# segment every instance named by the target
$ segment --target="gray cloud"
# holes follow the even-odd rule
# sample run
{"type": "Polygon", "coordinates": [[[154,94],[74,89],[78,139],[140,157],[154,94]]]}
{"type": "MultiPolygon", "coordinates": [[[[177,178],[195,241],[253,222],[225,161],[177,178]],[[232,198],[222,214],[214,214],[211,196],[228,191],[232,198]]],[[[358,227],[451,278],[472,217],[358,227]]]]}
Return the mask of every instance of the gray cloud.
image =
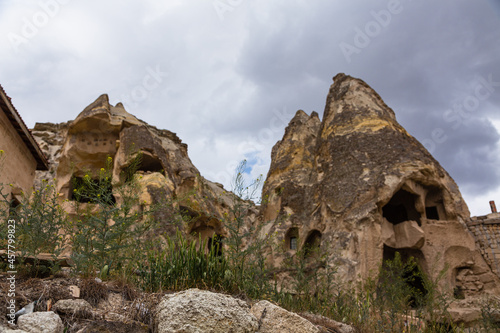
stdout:
{"type": "MultiPolygon", "coordinates": [[[[500,86],[472,110],[453,118],[454,107],[474,95],[478,76],[500,82],[500,5],[495,1],[446,0],[437,2],[400,0],[397,12],[377,30],[371,30],[368,42],[347,58],[341,48],[342,42],[356,46],[356,33],[376,28],[377,19],[394,1],[361,1],[346,3],[319,1],[245,1],[220,15],[210,2],[200,0],[157,2],[152,0],[127,5],[117,1],[71,1],[58,7],[58,11],[15,51],[11,42],[12,33],[22,36],[23,26],[44,10],[40,4],[58,3],[59,0],[0,2],[0,29],[3,47],[0,51],[0,74],[1,82],[28,124],[47,121],[58,122],[75,118],[80,111],[102,93],[109,93],[112,103],[123,101],[130,112],[156,126],[174,131],[188,144],[191,158],[202,173],[215,180],[226,181],[238,160],[247,157],[254,163],[253,174],[267,173],[272,145],[281,138],[287,119],[298,109],[322,113],[331,78],[340,71],[361,78],[371,85],[394,110],[400,123],[412,134],[433,150],[434,155],[456,180],[467,198],[492,191],[500,194],[500,177],[497,170],[499,133],[490,121],[499,120],[500,86]],[[434,130],[442,130],[441,136],[433,137],[434,130]]],[[[483,208],[471,207],[473,214],[487,213],[483,208]]]]}

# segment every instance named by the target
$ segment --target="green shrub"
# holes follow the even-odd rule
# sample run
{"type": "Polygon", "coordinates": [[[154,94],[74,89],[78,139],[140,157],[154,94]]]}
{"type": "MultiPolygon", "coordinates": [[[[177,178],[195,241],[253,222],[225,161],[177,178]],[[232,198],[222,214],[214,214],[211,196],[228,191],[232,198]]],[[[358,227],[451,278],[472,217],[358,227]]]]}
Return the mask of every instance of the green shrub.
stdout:
{"type": "Polygon", "coordinates": [[[147,260],[139,265],[139,283],[142,288],[148,291],[173,290],[180,290],[190,288],[212,289],[219,290],[228,290],[230,283],[230,275],[227,262],[224,258],[218,255],[218,247],[213,247],[208,251],[206,241],[198,240],[187,240],[179,230],[174,237],[167,237],[167,243],[164,249],[150,249],[147,252],[147,260]]]}
{"type": "Polygon", "coordinates": [[[155,222],[152,218],[155,207],[142,207],[139,202],[139,190],[137,184],[132,181],[122,184],[111,184],[112,159],[108,156],[106,168],[101,169],[97,179],[93,179],[89,172],[79,182],[75,183],[74,195],[76,199],[74,202],[76,215],[70,223],[71,227],[67,233],[71,235],[72,253],[72,259],[75,264],[74,270],[84,275],[94,275],[96,271],[101,270],[105,267],[110,272],[125,269],[132,269],[132,265],[143,256],[144,248],[147,242],[145,238],[148,232],[154,229],[155,222]],[[116,204],[115,195],[120,199],[116,204]]]}
{"type": "MultiPolygon", "coordinates": [[[[2,224],[6,224],[9,219],[16,220],[15,245],[16,251],[21,252],[17,259],[23,264],[28,257],[33,264],[24,266],[28,275],[34,277],[41,275],[39,274],[53,273],[58,270],[57,259],[64,249],[65,245],[63,231],[67,225],[67,216],[59,204],[59,199],[54,186],[43,180],[40,188],[35,189],[30,193],[22,193],[20,202],[14,207],[6,195],[2,193],[1,203],[2,209],[0,213],[2,218],[2,224]],[[40,260],[37,258],[40,253],[47,253],[52,255],[53,259],[48,267],[40,265],[40,260]]],[[[7,230],[6,226],[2,225],[2,230],[7,230]]]]}

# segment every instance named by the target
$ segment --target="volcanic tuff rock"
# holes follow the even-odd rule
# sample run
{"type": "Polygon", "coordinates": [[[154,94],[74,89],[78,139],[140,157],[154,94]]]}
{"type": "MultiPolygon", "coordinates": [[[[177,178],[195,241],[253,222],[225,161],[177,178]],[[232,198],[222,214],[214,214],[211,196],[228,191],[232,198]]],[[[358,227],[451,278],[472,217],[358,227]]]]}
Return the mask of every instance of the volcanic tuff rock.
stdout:
{"type": "Polygon", "coordinates": [[[301,249],[316,247],[328,253],[331,262],[339,266],[339,273],[348,279],[365,278],[377,270],[382,260],[394,257],[396,250],[405,258],[415,256],[425,274],[435,275],[446,264],[450,265],[445,282],[454,287],[460,284],[456,279],[461,270],[469,269],[482,283],[463,292],[470,293],[499,287],[499,281],[489,273],[489,268],[475,247],[474,240],[464,224],[469,218],[469,212],[455,182],[426,149],[397,122],[394,112],[384,102],[377,93],[361,80],[338,73],[329,91],[322,122],[314,111],[310,116],[299,110],[286,129],[283,139],[273,147],[271,165],[263,191],[262,215],[265,221],[281,220],[281,224],[266,223],[265,232],[278,232],[278,239],[284,239],[285,256],[275,251],[273,258],[276,264],[301,249]],[[438,270],[431,272],[431,266],[438,270]]]}
{"type": "Polygon", "coordinates": [[[320,331],[317,327],[307,320],[294,313],[288,311],[268,301],[264,300],[253,305],[250,312],[257,318],[259,319],[259,333],[287,332],[290,333],[319,333],[320,331]]]}
{"type": "Polygon", "coordinates": [[[67,122],[58,124],[46,123],[36,123],[34,128],[32,130],[32,134],[47,158],[49,165],[49,171],[37,171],[36,175],[35,184],[37,186],[41,185],[41,180],[45,179],[49,181],[54,181],[56,172],[59,162],[58,160],[61,154],[61,149],[67,134],[68,127],[71,122],[67,122]]]}
{"type": "MultiPolygon", "coordinates": [[[[316,112],[309,115],[299,110],[286,129],[283,138],[273,147],[271,166],[263,190],[263,203],[260,208],[250,207],[245,225],[261,223],[260,235],[275,234],[283,246],[283,252],[269,247],[269,261],[276,266],[299,250],[307,257],[312,256],[316,247],[327,254],[330,264],[338,266],[339,275],[348,280],[364,279],[375,273],[383,260],[393,258],[397,250],[403,258],[416,257],[422,270],[433,277],[448,264],[447,278],[442,283],[467,295],[499,288],[500,282],[478,251],[473,237],[465,225],[470,218],[468,209],[455,182],[423,146],[398,123],[394,113],[374,90],[361,80],[338,73],[329,92],[322,121],[316,112]]],[[[139,151],[143,159],[138,171],[139,184],[142,189],[141,201],[156,203],[162,198],[179,198],[178,208],[193,219],[185,231],[190,234],[200,234],[204,240],[216,234],[224,236],[223,217],[237,199],[217,184],[203,178],[188,157],[187,146],[172,132],[155,128],[129,114],[121,103],[111,106],[107,95],[102,95],[73,121],[62,124],[37,124],[33,133],[51,162],[50,173],[39,174],[39,179],[55,177],[63,199],[72,199],[72,180],[90,172],[95,176],[106,164],[107,157],[111,156],[114,183],[124,182],[123,174],[139,151]]],[[[157,218],[168,221],[168,212],[160,212],[157,218]]]]}
{"type": "MultiPolygon", "coordinates": [[[[102,95],[79,114],[75,120],[61,124],[36,124],[33,134],[51,161],[50,172],[37,174],[38,182],[42,179],[56,179],[57,188],[63,199],[73,200],[72,189],[75,178],[80,178],[87,174],[97,178],[101,169],[107,167],[106,163],[110,157],[113,181],[117,185],[125,181],[124,172],[140,151],[143,159],[137,171],[139,185],[142,190],[140,200],[149,204],[156,203],[166,199],[171,200],[177,197],[179,210],[193,219],[185,231],[192,234],[202,234],[202,238],[211,237],[214,233],[224,235],[220,219],[237,198],[231,193],[225,191],[222,186],[204,179],[188,157],[187,146],[173,132],[158,129],[138,119],[126,111],[121,103],[111,106],[107,95],[102,95]]],[[[168,220],[168,210],[162,208],[156,213],[158,218],[168,220]]]]}
{"type": "Polygon", "coordinates": [[[162,333],[190,332],[197,333],[209,332],[213,333],[224,332],[244,333],[256,332],[258,328],[258,321],[250,312],[250,307],[243,301],[226,295],[195,289],[188,290],[165,296],[157,307],[155,313],[155,331],[162,333]]]}

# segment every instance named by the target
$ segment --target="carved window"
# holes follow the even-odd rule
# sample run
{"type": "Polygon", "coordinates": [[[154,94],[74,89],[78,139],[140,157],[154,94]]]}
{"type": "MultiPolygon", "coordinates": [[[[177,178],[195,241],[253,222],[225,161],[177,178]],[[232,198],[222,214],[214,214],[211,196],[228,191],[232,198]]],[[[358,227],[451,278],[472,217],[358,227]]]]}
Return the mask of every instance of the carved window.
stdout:
{"type": "Polygon", "coordinates": [[[287,250],[297,250],[298,246],[298,228],[294,227],[288,230],[285,236],[285,246],[287,250]]]}
{"type": "Polygon", "coordinates": [[[127,182],[132,181],[133,177],[136,172],[152,173],[156,172],[163,173],[164,171],[163,165],[161,161],[157,156],[152,154],[148,152],[139,152],[136,156],[130,163],[130,164],[123,168],[122,175],[123,179],[127,182]]]}
{"type": "Polygon", "coordinates": [[[429,220],[446,220],[446,213],[445,208],[443,203],[443,199],[442,190],[437,187],[427,187],[427,193],[425,198],[426,214],[426,218],[429,220]]]}
{"type": "Polygon", "coordinates": [[[14,195],[12,195],[12,198],[9,204],[9,220],[10,218],[15,219],[16,217],[16,213],[17,209],[21,204],[20,200],[14,195]]]}
{"type": "Polygon", "coordinates": [[[438,210],[436,206],[432,206],[430,207],[426,207],[426,215],[427,219],[435,220],[439,220],[439,215],[438,210]]]}

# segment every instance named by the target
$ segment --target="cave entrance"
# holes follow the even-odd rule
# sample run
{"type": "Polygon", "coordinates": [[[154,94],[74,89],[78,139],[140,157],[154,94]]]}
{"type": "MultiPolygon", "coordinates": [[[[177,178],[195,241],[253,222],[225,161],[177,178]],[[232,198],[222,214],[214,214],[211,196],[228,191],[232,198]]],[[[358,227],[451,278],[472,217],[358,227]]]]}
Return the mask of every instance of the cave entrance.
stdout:
{"type": "Polygon", "coordinates": [[[304,243],[303,250],[304,254],[304,258],[310,258],[319,256],[319,252],[321,243],[321,239],[322,235],[320,231],[316,230],[312,230],[307,237],[304,243]]]}
{"type": "Polygon", "coordinates": [[[386,220],[395,225],[407,221],[412,220],[417,222],[420,227],[421,225],[421,215],[416,209],[416,202],[419,197],[402,189],[401,189],[397,192],[396,192],[389,202],[382,208],[383,216],[386,220]]]}
{"type": "Polygon", "coordinates": [[[425,297],[428,293],[424,281],[426,277],[425,273],[426,265],[424,254],[420,250],[410,249],[394,249],[384,244],[382,270],[379,276],[379,285],[381,289],[386,288],[386,290],[394,286],[404,286],[396,292],[401,292],[403,297],[408,297],[408,303],[411,308],[417,308],[425,305],[425,297]]]}
{"type": "Polygon", "coordinates": [[[223,251],[223,238],[221,235],[215,234],[213,236],[208,238],[208,240],[207,244],[209,253],[214,252],[215,256],[222,257],[223,251]]]}
{"type": "Polygon", "coordinates": [[[212,221],[200,221],[197,227],[193,227],[189,233],[194,239],[197,242],[198,246],[204,246],[208,254],[212,252],[216,256],[222,257],[223,253],[223,245],[224,237],[219,233],[217,229],[214,225],[209,225],[212,221]]]}
{"type": "Polygon", "coordinates": [[[122,169],[121,178],[124,182],[129,182],[133,180],[134,175],[138,172],[148,173],[152,173],[156,172],[163,173],[164,171],[163,165],[161,161],[157,156],[150,153],[141,151],[134,157],[129,164],[122,169]]]}
{"type": "Polygon", "coordinates": [[[71,186],[69,194],[69,200],[84,203],[112,205],[116,205],[116,199],[113,194],[113,190],[110,177],[94,179],[87,177],[79,177],[73,176],[71,182],[71,186]]]}
{"type": "Polygon", "coordinates": [[[142,156],[142,160],[138,169],[138,171],[151,172],[158,172],[162,173],[164,169],[162,164],[159,158],[153,155],[146,152],[143,152],[142,156]]]}

